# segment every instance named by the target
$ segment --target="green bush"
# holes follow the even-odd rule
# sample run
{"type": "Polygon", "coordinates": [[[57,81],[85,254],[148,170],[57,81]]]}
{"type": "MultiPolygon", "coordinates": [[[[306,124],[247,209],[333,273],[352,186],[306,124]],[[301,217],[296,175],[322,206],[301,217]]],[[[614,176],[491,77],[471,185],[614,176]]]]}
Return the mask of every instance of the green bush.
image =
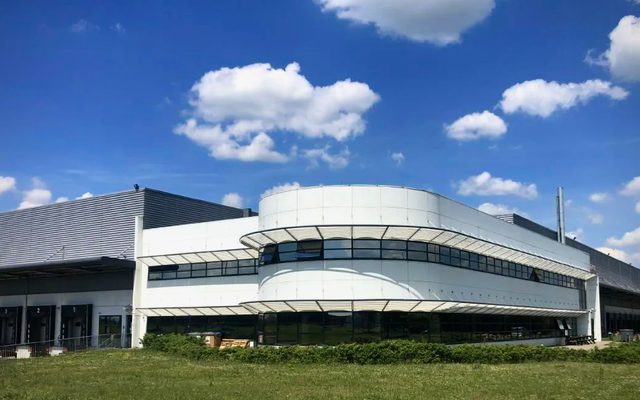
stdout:
{"type": "Polygon", "coordinates": [[[164,335],[147,334],[143,340],[144,348],[178,355],[197,360],[230,360],[249,363],[302,363],[306,364],[329,363],[382,364],[415,363],[420,364],[443,363],[481,363],[486,364],[558,361],[613,363],[640,363],[640,342],[613,345],[603,349],[581,350],[558,347],[523,345],[471,345],[449,346],[443,344],[398,340],[364,343],[342,344],[334,346],[294,346],[278,347],[264,346],[246,349],[240,348],[232,348],[221,350],[205,346],[203,340],[189,336],[172,334],[164,335]]]}

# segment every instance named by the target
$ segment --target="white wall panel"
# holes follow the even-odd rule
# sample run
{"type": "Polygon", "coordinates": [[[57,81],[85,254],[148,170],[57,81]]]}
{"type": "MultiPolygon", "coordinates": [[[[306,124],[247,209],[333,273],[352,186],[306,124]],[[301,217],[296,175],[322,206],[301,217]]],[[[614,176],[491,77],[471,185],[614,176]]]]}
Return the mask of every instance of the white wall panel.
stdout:
{"type": "Polygon", "coordinates": [[[317,298],[310,297],[310,293],[318,294],[322,292],[320,299],[442,299],[458,301],[471,301],[483,303],[566,309],[579,309],[578,290],[538,283],[486,273],[429,263],[401,261],[373,260],[343,260],[341,261],[309,261],[301,263],[286,263],[287,267],[274,274],[275,265],[262,268],[258,297],[261,300],[299,300],[317,298]],[[296,297],[282,297],[281,293],[291,295],[292,291],[284,288],[291,286],[295,280],[298,289],[296,297]]]}
{"type": "Polygon", "coordinates": [[[244,247],[238,240],[243,235],[258,230],[258,217],[242,218],[183,225],[143,230],[143,248],[140,256],[159,255],[203,251],[210,251],[228,249],[234,249],[244,247]]]}

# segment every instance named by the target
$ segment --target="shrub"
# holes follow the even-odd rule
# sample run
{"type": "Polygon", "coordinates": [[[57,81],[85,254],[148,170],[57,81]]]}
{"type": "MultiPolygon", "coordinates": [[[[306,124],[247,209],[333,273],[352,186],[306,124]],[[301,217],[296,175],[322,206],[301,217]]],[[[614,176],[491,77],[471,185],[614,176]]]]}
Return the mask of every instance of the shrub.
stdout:
{"type": "Polygon", "coordinates": [[[400,340],[396,340],[367,343],[342,344],[334,346],[297,346],[277,347],[265,346],[254,348],[231,348],[222,350],[207,347],[203,340],[189,336],[172,334],[164,335],[147,334],[142,341],[145,349],[160,351],[197,360],[230,360],[249,363],[302,363],[306,364],[329,363],[382,364],[415,363],[420,364],[443,363],[481,363],[486,364],[559,361],[614,363],[640,363],[640,342],[613,345],[604,349],[580,350],[558,347],[523,345],[469,345],[449,346],[442,344],[400,340]]]}

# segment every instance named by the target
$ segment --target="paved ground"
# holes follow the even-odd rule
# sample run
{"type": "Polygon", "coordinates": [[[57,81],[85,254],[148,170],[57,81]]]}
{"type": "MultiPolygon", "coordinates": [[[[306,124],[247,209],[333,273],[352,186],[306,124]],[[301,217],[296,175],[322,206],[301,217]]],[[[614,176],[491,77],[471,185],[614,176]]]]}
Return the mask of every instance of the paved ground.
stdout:
{"type": "Polygon", "coordinates": [[[575,345],[571,345],[565,346],[565,347],[573,349],[580,349],[589,350],[594,348],[598,348],[601,349],[606,347],[612,344],[614,342],[610,341],[601,341],[599,342],[594,343],[596,344],[575,345]]]}

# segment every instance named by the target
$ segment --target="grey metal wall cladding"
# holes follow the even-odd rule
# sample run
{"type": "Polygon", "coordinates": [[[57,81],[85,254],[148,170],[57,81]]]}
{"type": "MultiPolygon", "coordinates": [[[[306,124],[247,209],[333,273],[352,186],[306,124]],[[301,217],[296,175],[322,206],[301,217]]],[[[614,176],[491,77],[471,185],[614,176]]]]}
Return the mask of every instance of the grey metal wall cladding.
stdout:
{"type": "Polygon", "coordinates": [[[0,296],[48,293],[56,293],[117,290],[133,290],[133,271],[119,271],[115,272],[75,275],[69,275],[57,277],[35,278],[36,279],[4,280],[0,281],[0,296]]]}
{"type": "Polygon", "coordinates": [[[243,209],[236,208],[223,205],[154,190],[146,189],[145,204],[144,227],[148,229],[153,228],[177,225],[243,217],[243,209]]]}
{"type": "MultiPolygon", "coordinates": [[[[566,244],[589,254],[591,265],[595,267],[596,272],[599,276],[600,282],[603,285],[640,294],[640,269],[601,252],[591,247],[570,238],[566,238],[566,244]]],[[[556,231],[543,226],[516,214],[499,215],[498,218],[522,227],[547,237],[555,241],[557,237],[556,231]]]]}
{"type": "Polygon", "coordinates": [[[134,255],[134,216],[144,216],[144,228],[151,228],[232,218],[242,217],[244,210],[149,189],[137,191],[129,191],[22,210],[0,213],[0,268],[29,263],[103,256],[132,259],[134,255]]]}
{"type": "Polygon", "coordinates": [[[62,260],[101,256],[118,257],[122,255],[129,258],[133,258],[134,216],[144,214],[144,192],[129,191],[22,210],[18,210],[0,214],[0,267],[45,261],[62,260]]]}

